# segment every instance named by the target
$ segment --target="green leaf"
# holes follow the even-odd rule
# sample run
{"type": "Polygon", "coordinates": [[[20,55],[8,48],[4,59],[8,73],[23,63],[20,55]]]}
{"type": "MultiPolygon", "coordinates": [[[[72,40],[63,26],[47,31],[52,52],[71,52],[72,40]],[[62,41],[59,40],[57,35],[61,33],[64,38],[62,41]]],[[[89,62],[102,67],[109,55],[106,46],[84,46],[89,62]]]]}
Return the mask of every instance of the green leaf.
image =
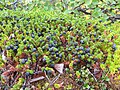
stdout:
{"type": "Polygon", "coordinates": [[[100,8],[95,8],[92,14],[93,14],[94,17],[98,17],[102,15],[102,12],[100,8]]]}
{"type": "Polygon", "coordinates": [[[78,0],[78,1],[80,4],[85,2],[83,1],[85,0],[78,0]]]}
{"type": "Polygon", "coordinates": [[[90,5],[92,2],[92,0],[85,0],[85,4],[88,5],[90,5]]]}
{"type": "Polygon", "coordinates": [[[52,88],[48,88],[48,90],[52,90],[52,88]]]}
{"type": "Polygon", "coordinates": [[[99,2],[99,0],[92,0],[92,4],[95,5],[97,5],[99,2]]]}
{"type": "Polygon", "coordinates": [[[107,82],[111,80],[107,77],[106,77],[105,81],[107,81],[107,82]]]}
{"type": "Polygon", "coordinates": [[[75,0],[70,0],[70,2],[73,2],[75,0]]]}
{"type": "Polygon", "coordinates": [[[55,4],[56,7],[60,7],[61,5],[61,3],[59,2],[55,4]]]}
{"type": "Polygon", "coordinates": [[[69,6],[74,7],[75,5],[75,3],[73,2],[69,4],[71,5],[69,6]]]}
{"type": "Polygon", "coordinates": [[[54,84],[55,89],[56,88],[60,88],[60,84],[54,84]]]}
{"type": "Polygon", "coordinates": [[[80,72],[78,71],[76,71],[76,76],[79,77],[80,77],[80,72]]]}

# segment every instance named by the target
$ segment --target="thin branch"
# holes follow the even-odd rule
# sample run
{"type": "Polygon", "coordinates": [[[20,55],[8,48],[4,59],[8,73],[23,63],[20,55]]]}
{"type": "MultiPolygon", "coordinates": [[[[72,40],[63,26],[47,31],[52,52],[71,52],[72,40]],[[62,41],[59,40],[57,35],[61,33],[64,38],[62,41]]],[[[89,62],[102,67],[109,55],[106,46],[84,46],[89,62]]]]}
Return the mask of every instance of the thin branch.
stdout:
{"type": "Polygon", "coordinates": [[[45,78],[46,77],[42,76],[37,78],[31,79],[30,83],[31,83],[41,80],[45,78]]]}
{"type": "Polygon", "coordinates": [[[45,76],[47,79],[50,84],[51,82],[46,73],[46,70],[45,72],[44,70],[45,76]]]}
{"type": "Polygon", "coordinates": [[[83,13],[91,15],[92,14],[86,11],[86,10],[81,8],[81,4],[82,6],[84,3],[81,3],[80,5],[76,6],[73,10],[77,10],[83,12],[83,13]]]}
{"type": "Polygon", "coordinates": [[[77,10],[83,12],[83,13],[91,15],[92,14],[86,11],[87,10],[80,8],[82,7],[78,7],[77,10]]]}
{"type": "Polygon", "coordinates": [[[84,4],[84,2],[79,5],[75,7],[74,6],[74,10],[80,7],[82,7],[80,6],[84,4]]]}
{"type": "Polygon", "coordinates": [[[52,85],[57,81],[61,74],[57,74],[59,75],[57,76],[51,81],[50,85],[52,85]]]}
{"type": "Polygon", "coordinates": [[[91,76],[93,76],[94,79],[97,83],[97,80],[93,74],[91,73],[89,69],[87,69],[87,70],[91,76]]]}
{"type": "Polygon", "coordinates": [[[19,0],[17,0],[13,2],[12,1],[11,5],[16,5],[14,4],[18,3],[19,0]]]}

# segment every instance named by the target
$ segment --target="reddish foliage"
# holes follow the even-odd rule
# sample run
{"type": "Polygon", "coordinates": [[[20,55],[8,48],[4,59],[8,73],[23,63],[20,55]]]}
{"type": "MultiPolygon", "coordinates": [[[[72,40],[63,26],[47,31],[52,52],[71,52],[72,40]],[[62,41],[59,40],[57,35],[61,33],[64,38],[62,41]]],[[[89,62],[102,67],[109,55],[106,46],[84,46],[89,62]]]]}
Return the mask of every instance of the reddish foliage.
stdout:
{"type": "Polygon", "coordinates": [[[60,39],[62,42],[64,46],[67,41],[64,36],[61,36],[60,39]]]}
{"type": "Polygon", "coordinates": [[[64,63],[65,67],[69,67],[70,62],[69,61],[65,61],[64,63]]]}
{"type": "Polygon", "coordinates": [[[6,70],[8,71],[3,72],[2,75],[5,76],[9,76],[10,74],[10,70],[6,70]]]}
{"type": "Polygon", "coordinates": [[[38,71],[33,74],[33,78],[38,78],[36,77],[44,76],[45,78],[45,73],[41,71],[38,71]]]}
{"type": "Polygon", "coordinates": [[[19,59],[28,58],[28,55],[26,53],[22,53],[19,57],[21,58],[19,59]]]}
{"type": "Polygon", "coordinates": [[[97,79],[101,78],[102,74],[102,69],[100,67],[100,63],[99,62],[95,62],[97,63],[93,64],[93,69],[92,67],[93,70],[92,71],[95,76],[97,79]]]}
{"type": "Polygon", "coordinates": [[[14,72],[18,70],[14,67],[12,66],[11,66],[9,70],[14,72]]]}

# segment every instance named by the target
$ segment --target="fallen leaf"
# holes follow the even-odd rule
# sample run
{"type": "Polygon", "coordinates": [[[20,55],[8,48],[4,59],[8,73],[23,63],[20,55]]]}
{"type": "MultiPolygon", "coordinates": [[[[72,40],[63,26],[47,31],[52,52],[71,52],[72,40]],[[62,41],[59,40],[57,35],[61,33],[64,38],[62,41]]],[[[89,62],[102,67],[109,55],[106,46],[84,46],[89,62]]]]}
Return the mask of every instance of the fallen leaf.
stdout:
{"type": "Polygon", "coordinates": [[[62,74],[63,72],[64,64],[62,63],[60,64],[55,64],[54,68],[60,73],[62,74]]]}

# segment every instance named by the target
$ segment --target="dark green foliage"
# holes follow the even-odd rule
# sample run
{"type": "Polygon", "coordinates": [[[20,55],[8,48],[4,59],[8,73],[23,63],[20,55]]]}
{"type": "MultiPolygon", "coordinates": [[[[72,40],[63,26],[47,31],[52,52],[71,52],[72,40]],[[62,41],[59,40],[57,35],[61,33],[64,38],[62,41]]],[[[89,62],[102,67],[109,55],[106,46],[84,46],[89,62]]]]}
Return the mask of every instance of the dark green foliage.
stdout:
{"type": "MultiPolygon", "coordinates": [[[[93,13],[87,13],[87,8],[83,8],[78,9],[74,4],[75,0],[69,1],[72,1],[67,4],[72,6],[72,9],[68,10],[62,6],[58,7],[54,7],[51,5],[51,8],[47,8],[47,5],[41,11],[40,9],[42,5],[39,7],[28,10],[24,9],[20,11],[16,9],[15,11],[7,9],[0,8],[4,11],[0,11],[0,52],[3,53],[0,57],[0,67],[1,72],[7,71],[6,65],[12,65],[16,70],[15,72],[11,72],[14,76],[16,75],[20,76],[18,82],[13,85],[11,83],[14,78],[12,78],[10,83],[12,86],[8,85],[2,78],[2,72],[0,75],[3,87],[6,86],[10,87],[16,90],[19,90],[23,86],[26,81],[24,82],[27,78],[31,77],[39,70],[43,69],[47,75],[52,76],[53,72],[55,68],[55,64],[68,62],[70,64],[65,66],[65,70],[69,74],[74,73],[73,77],[78,85],[80,85],[82,89],[86,90],[87,89],[96,89],[101,88],[104,90],[109,89],[107,87],[109,79],[105,75],[105,73],[114,74],[119,71],[120,66],[119,61],[120,60],[119,55],[120,51],[119,40],[119,36],[120,28],[117,27],[120,26],[119,21],[110,20],[106,14],[105,9],[108,2],[104,3],[101,7],[94,2],[90,2],[91,0],[82,0],[86,3],[82,6],[88,6],[93,13]],[[74,13],[67,13],[65,12],[70,11],[74,10],[74,13]],[[91,9],[93,4],[93,6],[95,5],[95,9],[91,9]],[[56,9],[62,7],[64,8],[59,10],[56,9]],[[102,11],[102,6],[106,6],[105,7],[102,11]],[[46,10],[50,9],[50,11],[45,11],[46,7],[46,10]],[[51,11],[53,7],[55,11],[51,11]],[[3,61],[3,58],[8,59],[3,61]],[[79,13],[80,10],[83,13],[79,13]],[[100,74],[96,70],[97,68],[100,74]],[[95,82],[97,78],[98,82],[95,82]],[[95,86],[99,84],[97,88],[95,86]],[[2,70],[1,68],[6,68],[2,70]],[[76,8],[78,11],[77,13],[76,8]]],[[[58,1],[56,5],[61,4],[58,1]]],[[[63,0],[62,4],[66,4],[63,0]]],[[[12,8],[12,6],[8,8],[12,8]]]]}

